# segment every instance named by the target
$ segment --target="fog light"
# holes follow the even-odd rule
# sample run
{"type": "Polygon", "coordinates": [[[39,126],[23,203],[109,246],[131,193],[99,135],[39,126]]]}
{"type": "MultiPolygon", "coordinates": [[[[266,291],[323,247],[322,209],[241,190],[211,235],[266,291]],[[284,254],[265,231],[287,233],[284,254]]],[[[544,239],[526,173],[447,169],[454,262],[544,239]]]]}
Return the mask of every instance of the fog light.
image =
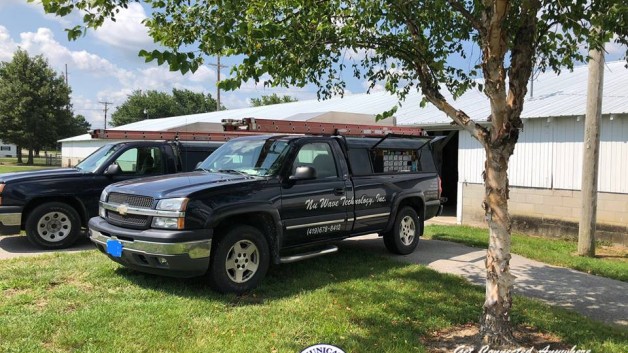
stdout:
{"type": "Polygon", "coordinates": [[[160,265],[167,266],[168,263],[166,259],[162,257],[158,257],[158,261],[160,265]]]}

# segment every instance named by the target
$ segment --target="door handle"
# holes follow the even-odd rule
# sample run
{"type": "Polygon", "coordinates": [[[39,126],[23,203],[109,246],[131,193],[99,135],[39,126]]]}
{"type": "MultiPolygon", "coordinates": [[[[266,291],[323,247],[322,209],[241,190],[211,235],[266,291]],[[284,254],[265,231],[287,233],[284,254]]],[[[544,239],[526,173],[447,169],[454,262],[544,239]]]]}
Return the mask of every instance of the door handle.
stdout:
{"type": "Polygon", "coordinates": [[[338,196],[346,194],[345,193],[345,189],[343,188],[335,188],[334,190],[334,194],[338,196]]]}

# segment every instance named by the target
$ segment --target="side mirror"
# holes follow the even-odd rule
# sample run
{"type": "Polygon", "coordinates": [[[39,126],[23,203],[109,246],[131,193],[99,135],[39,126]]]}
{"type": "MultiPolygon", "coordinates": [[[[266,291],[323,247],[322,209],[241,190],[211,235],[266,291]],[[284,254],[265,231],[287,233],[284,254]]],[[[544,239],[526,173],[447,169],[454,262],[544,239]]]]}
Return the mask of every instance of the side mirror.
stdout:
{"type": "Polygon", "coordinates": [[[202,164],[203,161],[201,161],[196,164],[194,169],[197,170],[195,169],[199,169],[199,168],[202,164]]]}
{"type": "Polygon", "coordinates": [[[300,180],[308,180],[315,179],[316,177],[316,171],[313,167],[309,166],[299,166],[301,167],[297,167],[295,173],[289,177],[289,180],[295,181],[300,180]]]}
{"type": "Polygon", "coordinates": [[[120,166],[116,163],[112,163],[114,164],[109,165],[104,172],[104,175],[112,176],[115,175],[122,173],[121,172],[120,166]]]}

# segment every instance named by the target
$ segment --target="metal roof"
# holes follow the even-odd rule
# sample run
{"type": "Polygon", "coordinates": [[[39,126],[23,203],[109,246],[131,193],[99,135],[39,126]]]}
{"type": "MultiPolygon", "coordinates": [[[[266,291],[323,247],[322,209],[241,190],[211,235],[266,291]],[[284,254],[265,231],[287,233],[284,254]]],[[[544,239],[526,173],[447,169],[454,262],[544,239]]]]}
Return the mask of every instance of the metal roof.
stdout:
{"type": "MultiPolygon", "coordinates": [[[[386,92],[376,92],[369,94],[359,94],[347,95],[343,98],[337,97],[325,101],[311,100],[257,107],[253,107],[166,118],[145,120],[114,128],[123,130],[150,131],[170,130],[180,128],[183,132],[185,126],[196,123],[220,123],[222,119],[241,119],[247,117],[288,120],[307,120],[328,112],[340,112],[377,115],[395,107],[398,101],[397,97],[386,92]]],[[[557,75],[552,72],[541,73],[534,79],[533,90],[528,84],[528,92],[521,118],[540,118],[584,115],[586,110],[586,100],[588,68],[584,65],[557,75]]],[[[628,113],[628,70],[625,66],[625,61],[616,61],[605,64],[602,114],[619,114],[628,113]]],[[[411,92],[395,113],[398,125],[416,125],[426,127],[448,126],[452,121],[442,112],[430,104],[420,108],[421,96],[419,92],[411,92]]],[[[445,98],[456,108],[462,110],[474,120],[480,122],[485,121],[490,114],[488,98],[480,91],[474,88],[455,100],[449,93],[444,93],[445,98]]],[[[59,141],[83,140],[83,135],[59,141]]]]}

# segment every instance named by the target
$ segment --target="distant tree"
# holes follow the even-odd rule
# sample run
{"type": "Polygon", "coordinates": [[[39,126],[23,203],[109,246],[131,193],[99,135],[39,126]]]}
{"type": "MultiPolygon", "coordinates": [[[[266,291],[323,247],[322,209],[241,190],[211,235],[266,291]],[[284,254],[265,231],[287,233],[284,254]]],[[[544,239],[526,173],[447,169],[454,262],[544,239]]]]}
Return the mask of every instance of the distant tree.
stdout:
{"type": "Polygon", "coordinates": [[[209,94],[198,93],[187,90],[181,90],[174,88],[171,94],[154,90],[145,91],[137,90],[132,93],[122,105],[118,106],[116,110],[112,115],[112,126],[119,126],[143,120],[201,113],[216,111],[216,100],[209,94]]]}
{"type": "Polygon", "coordinates": [[[70,97],[71,90],[62,77],[50,68],[46,59],[42,55],[30,57],[26,51],[19,49],[14,54],[12,61],[0,63],[0,127],[0,139],[27,149],[29,154],[27,164],[33,164],[33,152],[47,146],[55,146],[61,127],[67,126],[73,115],[71,110],[70,97]]]}
{"type": "MultiPolygon", "coordinates": [[[[217,101],[209,94],[205,95],[201,93],[197,93],[186,89],[185,90],[181,90],[174,88],[172,94],[177,108],[176,115],[185,115],[215,111],[216,111],[217,101]]],[[[221,110],[226,109],[222,105],[221,110]]]]}
{"type": "Polygon", "coordinates": [[[299,100],[294,97],[286,95],[280,97],[275,92],[271,95],[264,95],[259,98],[251,98],[251,106],[254,107],[277,104],[295,102],[299,100]]]}
{"type": "Polygon", "coordinates": [[[61,139],[87,133],[91,128],[91,124],[85,120],[87,119],[82,115],[78,114],[73,116],[62,125],[59,126],[58,138],[61,139]]]}

